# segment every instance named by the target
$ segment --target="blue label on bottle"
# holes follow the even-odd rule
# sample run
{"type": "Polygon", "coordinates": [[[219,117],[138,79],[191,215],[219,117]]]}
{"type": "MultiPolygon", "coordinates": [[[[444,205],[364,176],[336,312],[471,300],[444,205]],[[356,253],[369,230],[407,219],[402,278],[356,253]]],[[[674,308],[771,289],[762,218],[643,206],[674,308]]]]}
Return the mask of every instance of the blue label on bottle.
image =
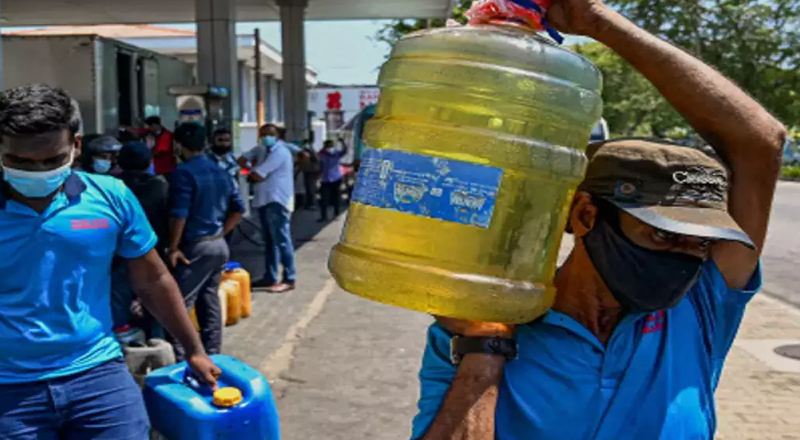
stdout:
{"type": "Polygon", "coordinates": [[[503,172],[501,168],[392,150],[367,148],[363,152],[357,180],[353,195],[353,202],[415,215],[484,228],[490,225],[503,172]]]}

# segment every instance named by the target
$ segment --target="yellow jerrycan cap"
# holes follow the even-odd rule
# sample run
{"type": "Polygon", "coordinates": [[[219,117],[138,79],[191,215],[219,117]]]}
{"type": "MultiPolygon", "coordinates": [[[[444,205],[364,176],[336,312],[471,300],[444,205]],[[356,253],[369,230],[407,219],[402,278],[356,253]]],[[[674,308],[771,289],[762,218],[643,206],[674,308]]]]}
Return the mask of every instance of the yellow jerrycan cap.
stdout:
{"type": "Polygon", "coordinates": [[[213,395],[213,403],[215,406],[228,408],[236,405],[240,403],[243,399],[241,391],[239,389],[231,387],[227,387],[225,388],[221,388],[215,391],[213,395]]]}

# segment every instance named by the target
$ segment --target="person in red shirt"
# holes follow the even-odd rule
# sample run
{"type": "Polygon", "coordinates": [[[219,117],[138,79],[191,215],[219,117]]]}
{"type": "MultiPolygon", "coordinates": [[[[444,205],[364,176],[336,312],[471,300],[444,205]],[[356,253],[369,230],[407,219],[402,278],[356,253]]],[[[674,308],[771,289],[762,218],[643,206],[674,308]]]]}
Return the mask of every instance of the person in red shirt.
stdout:
{"type": "Polygon", "coordinates": [[[145,127],[142,131],[141,136],[146,145],[151,148],[155,173],[159,175],[166,175],[172,172],[177,166],[177,159],[173,150],[173,137],[172,133],[163,127],[160,116],[150,116],[145,121],[145,127]]]}

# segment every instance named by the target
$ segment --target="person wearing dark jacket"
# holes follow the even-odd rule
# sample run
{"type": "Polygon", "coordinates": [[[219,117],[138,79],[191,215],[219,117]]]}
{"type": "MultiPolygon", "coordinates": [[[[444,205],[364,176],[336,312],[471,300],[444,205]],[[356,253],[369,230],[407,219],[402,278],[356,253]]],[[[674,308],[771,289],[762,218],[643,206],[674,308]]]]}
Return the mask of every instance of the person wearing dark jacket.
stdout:
{"type": "MultiPolygon", "coordinates": [[[[120,178],[133,193],[141,205],[149,222],[156,234],[158,242],[155,248],[164,261],[168,238],[168,213],[169,188],[167,180],[161,176],[152,175],[148,171],[152,163],[152,152],[143,142],[133,141],[125,144],[120,151],[117,162],[121,170],[120,178]]],[[[149,338],[164,338],[164,333],[153,317],[138,305],[130,285],[126,266],[115,261],[112,270],[112,309],[115,328],[130,325],[143,329],[149,338]]]]}
{"type": "Polygon", "coordinates": [[[169,186],[167,180],[161,176],[153,175],[147,172],[152,163],[152,154],[147,145],[139,141],[125,143],[120,153],[118,163],[122,170],[120,177],[141,203],[146,215],[157,235],[159,240],[158,249],[163,258],[168,244],[169,206],[169,186]]]}

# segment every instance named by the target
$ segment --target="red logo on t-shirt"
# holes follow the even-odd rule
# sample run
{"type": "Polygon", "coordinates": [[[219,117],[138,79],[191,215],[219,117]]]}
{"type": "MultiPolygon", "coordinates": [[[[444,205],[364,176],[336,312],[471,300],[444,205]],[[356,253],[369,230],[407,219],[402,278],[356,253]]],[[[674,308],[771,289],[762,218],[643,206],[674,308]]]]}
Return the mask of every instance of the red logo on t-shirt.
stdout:
{"type": "Polygon", "coordinates": [[[76,230],[85,230],[102,229],[106,229],[110,228],[110,223],[108,219],[96,219],[92,220],[86,219],[81,219],[79,220],[71,220],[71,229],[76,230]]]}
{"type": "Polygon", "coordinates": [[[665,323],[665,311],[658,311],[648,315],[642,333],[645,334],[654,333],[663,330],[665,323]]]}

